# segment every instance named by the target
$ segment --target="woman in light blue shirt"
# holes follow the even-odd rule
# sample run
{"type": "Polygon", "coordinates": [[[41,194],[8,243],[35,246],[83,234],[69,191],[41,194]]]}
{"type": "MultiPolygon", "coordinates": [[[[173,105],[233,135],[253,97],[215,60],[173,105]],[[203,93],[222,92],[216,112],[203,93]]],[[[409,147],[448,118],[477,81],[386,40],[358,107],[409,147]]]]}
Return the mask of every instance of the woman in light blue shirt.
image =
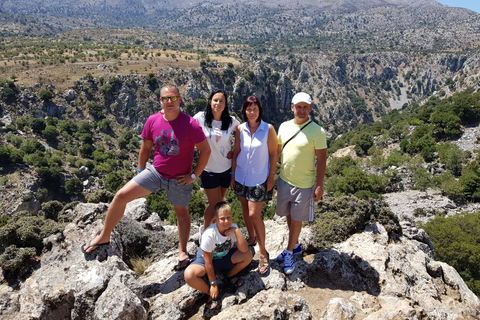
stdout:
{"type": "Polygon", "coordinates": [[[249,96],[242,106],[241,113],[246,122],[237,127],[235,134],[235,147],[232,162],[232,168],[231,187],[238,196],[242,206],[242,212],[249,238],[249,245],[254,245],[257,240],[260,253],[259,274],[267,273],[269,266],[269,255],[265,248],[265,226],[261,216],[263,202],[271,200],[274,184],[274,178],[277,159],[277,136],[273,126],[261,120],[262,108],[260,101],[254,96],[249,96]]]}

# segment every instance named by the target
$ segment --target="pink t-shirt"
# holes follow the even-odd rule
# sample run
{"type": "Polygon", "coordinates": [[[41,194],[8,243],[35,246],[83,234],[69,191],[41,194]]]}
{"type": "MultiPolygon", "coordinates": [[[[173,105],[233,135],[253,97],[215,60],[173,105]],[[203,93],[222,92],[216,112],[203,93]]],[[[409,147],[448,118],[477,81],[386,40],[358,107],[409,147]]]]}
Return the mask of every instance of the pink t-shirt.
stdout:
{"type": "Polygon", "coordinates": [[[206,139],[202,129],[196,120],[181,111],[179,115],[174,121],[168,121],[164,119],[163,114],[159,112],[150,116],[147,120],[141,135],[143,139],[154,141],[154,160],[153,165],[159,172],[161,176],[167,179],[174,179],[180,176],[191,172],[194,154],[194,145],[201,142],[206,139]]]}

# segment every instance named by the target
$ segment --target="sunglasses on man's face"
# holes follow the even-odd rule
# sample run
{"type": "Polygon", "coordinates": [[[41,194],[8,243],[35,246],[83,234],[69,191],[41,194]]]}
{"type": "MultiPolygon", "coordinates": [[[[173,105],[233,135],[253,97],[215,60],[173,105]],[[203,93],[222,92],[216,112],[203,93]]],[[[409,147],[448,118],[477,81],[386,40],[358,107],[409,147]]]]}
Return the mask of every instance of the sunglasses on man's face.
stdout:
{"type": "Polygon", "coordinates": [[[177,96],[172,96],[170,97],[162,97],[159,99],[163,102],[168,102],[169,98],[172,102],[176,102],[177,101],[179,97],[177,96]]]}

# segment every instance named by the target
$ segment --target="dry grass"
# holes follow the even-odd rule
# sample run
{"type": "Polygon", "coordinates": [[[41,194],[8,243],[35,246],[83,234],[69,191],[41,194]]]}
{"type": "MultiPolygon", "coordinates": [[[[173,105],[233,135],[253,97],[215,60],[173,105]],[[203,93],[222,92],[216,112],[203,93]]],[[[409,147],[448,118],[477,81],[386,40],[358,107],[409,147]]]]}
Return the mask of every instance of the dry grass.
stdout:
{"type": "Polygon", "coordinates": [[[139,257],[135,257],[130,259],[130,263],[133,269],[137,276],[139,276],[143,275],[146,270],[153,264],[154,260],[154,259],[150,257],[144,258],[139,257]]]}
{"type": "MultiPolygon", "coordinates": [[[[237,45],[226,45],[213,43],[208,40],[197,39],[192,37],[186,38],[176,34],[162,35],[135,29],[132,30],[79,30],[59,35],[60,40],[53,41],[48,44],[58,44],[58,48],[67,43],[78,43],[78,48],[85,48],[82,52],[86,55],[86,59],[79,59],[73,63],[68,60],[64,63],[50,64],[48,62],[43,64],[35,58],[33,53],[21,53],[14,57],[5,58],[3,54],[20,51],[19,46],[23,50],[29,47],[21,47],[22,41],[30,43],[30,47],[39,46],[44,39],[29,39],[25,40],[12,38],[4,40],[5,48],[0,54],[0,79],[11,79],[13,73],[16,77],[15,82],[30,87],[38,83],[55,85],[59,91],[69,89],[77,79],[89,73],[96,77],[103,77],[107,78],[114,75],[138,74],[145,75],[156,72],[161,69],[178,68],[186,70],[200,69],[200,60],[215,60],[222,64],[231,63],[235,65],[241,64],[236,57],[237,45]],[[122,53],[120,57],[103,60],[94,56],[98,52],[107,50],[105,45],[110,46],[114,44],[131,46],[128,50],[122,53]],[[177,44],[175,43],[190,44],[196,50],[173,50],[164,43],[177,44]],[[200,55],[198,50],[210,51],[220,49],[225,50],[225,55],[210,54],[200,55]],[[142,41],[145,45],[132,45],[137,40],[142,41]],[[83,39],[88,35],[90,41],[84,43],[83,39]],[[108,68],[97,69],[98,65],[104,65],[108,68]],[[146,44],[153,45],[152,49],[147,49],[146,44]],[[143,52],[139,57],[138,51],[143,52]]],[[[55,57],[73,57],[73,53],[66,50],[61,54],[55,54],[55,57]]],[[[46,48],[43,53],[47,53],[46,48]]]]}

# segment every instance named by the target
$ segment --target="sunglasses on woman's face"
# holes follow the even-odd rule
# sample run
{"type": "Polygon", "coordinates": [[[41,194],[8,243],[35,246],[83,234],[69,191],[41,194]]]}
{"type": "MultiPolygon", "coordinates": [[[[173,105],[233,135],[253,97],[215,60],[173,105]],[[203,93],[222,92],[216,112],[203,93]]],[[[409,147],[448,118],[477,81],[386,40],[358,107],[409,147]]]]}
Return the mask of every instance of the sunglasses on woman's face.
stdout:
{"type": "Polygon", "coordinates": [[[169,98],[172,102],[176,102],[177,101],[179,97],[178,96],[164,97],[166,96],[160,98],[162,102],[168,102],[169,98]]]}

